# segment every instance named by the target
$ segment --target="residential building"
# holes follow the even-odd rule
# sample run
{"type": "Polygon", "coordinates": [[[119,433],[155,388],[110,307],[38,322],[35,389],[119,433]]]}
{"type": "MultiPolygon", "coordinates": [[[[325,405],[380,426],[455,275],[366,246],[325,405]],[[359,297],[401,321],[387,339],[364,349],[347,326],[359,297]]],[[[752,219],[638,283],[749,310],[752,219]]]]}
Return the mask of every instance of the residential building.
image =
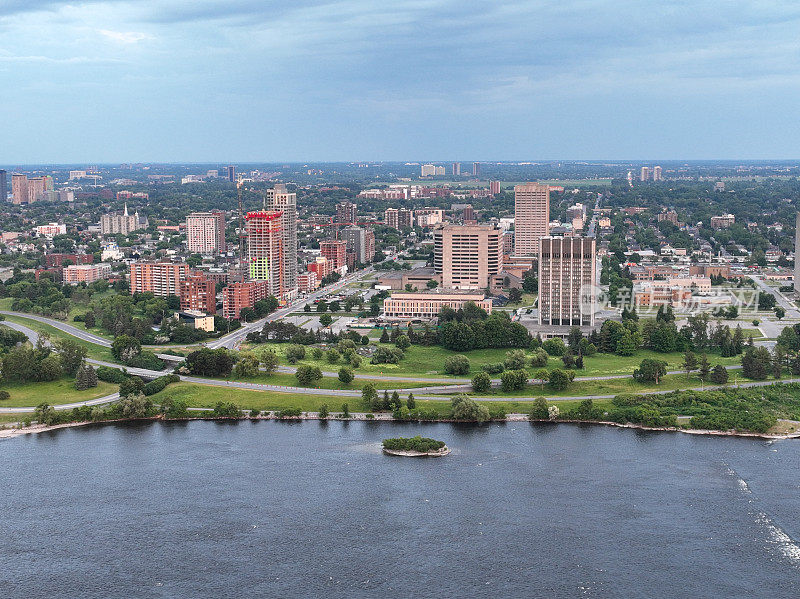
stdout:
{"type": "Polygon", "coordinates": [[[115,213],[101,215],[100,228],[102,235],[114,235],[118,234],[127,235],[140,228],[138,211],[131,215],[128,210],[127,204],[125,204],[124,211],[122,215],[115,213]]]}
{"type": "Polygon", "coordinates": [[[653,181],[659,181],[663,180],[662,171],[662,167],[660,166],[655,166],[653,169],[653,181]]]}
{"type": "Polygon", "coordinates": [[[281,226],[283,238],[282,245],[282,265],[283,279],[282,286],[284,291],[288,292],[297,288],[297,273],[298,269],[297,246],[297,216],[296,193],[287,191],[286,186],[282,184],[276,184],[272,189],[268,189],[266,193],[266,207],[268,211],[281,212],[281,226]]]}
{"type": "Polygon", "coordinates": [[[531,183],[515,186],[515,254],[523,256],[536,256],[539,251],[539,240],[549,234],[549,186],[531,183]]]}
{"type": "Polygon", "coordinates": [[[367,245],[366,236],[367,231],[363,228],[355,226],[349,226],[342,229],[340,238],[346,242],[347,250],[355,254],[355,261],[361,264],[367,264],[374,255],[374,250],[372,255],[369,254],[367,245]]]}
{"type": "Polygon", "coordinates": [[[672,210],[665,210],[657,215],[657,222],[669,222],[677,226],[678,224],[678,215],[676,211],[672,210]]]}
{"type": "Polygon", "coordinates": [[[710,220],[710,224],[712,229],[728,228],[735,223],[735,216],[732,214],[725,214],[727,215],[716,216],[712,216],[710,220]]]}
{"type": "Polygon", "coordinates": [[[345,201],[337,204],[336,209],[336,222],[342,224],[357,224],[357,204],[345,201]]]}
{"type": "Polygon", "coordinates": [[[480,166],[481,166],[479,162],[473,162],[472,165],[472,174],[475,178],[480,176],[480,166]]]}
{"type": "Polygon", "coordinates": [[[195,329],[200,329],[209,332],[213,332],[215,328],[215,320],[213,315],[209,315],[199,310],[182,310],[182,311],[175,313],[175,317],[182,323],[187,325],[195,329]]]}
{"type": "Polygon", "coordinates": [[[452,163],[452,175],[456,176],[460,176],[461,174],[461,163],[459,162],[456,162],[452,163]]]}
{"type": "Polygon", "coordinates": [[[245,227],[247,238],[247,256],[248,278],[253,281],[266,281],[268,285],[268,293],[282,299],[285,290],[284,281],[284,237],[282,227],[282,212],[276,211],[258,211],[247,213],[245,227]]]}
{"type": "Polygon", "coordinates": [[[64,261],[69,260],[73,264],[80,265],[93,263],[94,257],[92,254],[79,254],[57,253],[52,253],[45,255],[45,261],[48,268],[64,266],[64,261]]]}
{"type": "Polygon", "coordinates": [[[13,173],[12,176],[12,203],[16,205],[26,204],[29,203],[28,183],[28,179],[25,174],[13,173]]]}
{"type": "Polygon", "coordinates": [[[594,238],[578,237],[542,237],[538,266],[539,284],[539,301],[538,324],[552,326],[594,326],[594,312],[596,300],[596,271],[595,242],[594,238]]]}
{"type": "Polygon", "coordinates": [[[230,165],[228,166],[227,167],[227,178],[229,182],[236,182],[236,168],[234,165],[230,165]]]}
{"type": "Polygon", "coordinates": [[[69,170],[69,181],[82,179],[87,177],[87,172],[84,170],[69,170]]]}
{"type": "Polygon", "coordinates": [[[423,177],[430,176],[434,176],[436,173],[436,169],[435,165],[431,164],[425,164],[421,166],[421,176],[423,177]]]}
{"type": "Polygon", "coordinates": [[[644,282],[635,284],[633,289],[634,301],[635,306],[640,307],[651,307],[660,306],[683,307],[688,305],[692,298],[692,294],[691,290],[680,286],[672,286],[663,282],[654,282],[644,282]]]}
{"type": "Polygon", "coordinates": [[[375,259],[376,246],[375,241],[375,236],[374,232],[371,228],[367,228],[365,232],[365,264],[372,263],[375,259]]]}
{"type": "Polygon", "coordinates": [[[320,282],[317,278],[316,272],[312,271],[308,271],[298,274],[298,281],[299,291],[302,293],[307,293],[313,291],[318,288],[320,282]]]}
{"type": "Polygon", "coordinates": [[[131,294],[150,292],[157,296],[165,297],[171,295],[179,296],[180,290],[180,282],[189,275],[189,266],[181,263],[159,262],[136,262],[130,264],[129,271],[131,294]]]}
{"type": "Polygon", "coordinates": [[[179,293],[181,310],[185,311],[190,310],[203,312],[212,315],[216,313],[216,289],[214,281],[201,274],[192,274],[181,280],[179,293]]]}
{"type": "Polygon", "coordinates": [[[441,309],[446,306],[458,311],[468,302],[473,302],[488,313],[492,312],[492,301],[485,298],[484,293],[464,293],[440,291],[431,291],[422,293],[404,292],[396,292],[384,300],[383,308],[385,317],[391,319],[433,319],[437,317],[441,309]]]}
{"type": "Polygon", "coordinates": [[[198,253],[203,255],[222,253],[227,250],[225,235],[225,213],[221,211],[212,211],[210,212],[198,212],[187,215],[186,222],[187,248],[190,253],[198,253]]]}
{"type": "Polygon", "coordinates": [[[492,276],[499,273],[502,268],[502,233],[499,228],[489,225],[446,225],[434,230],[434,268],[442,277],[441,285],[445,289],[454,289],[475,290],[488,288],[492,276]]]}
{"type": "Polygon", "coordinates": [[[267,281],[247,281],[249,282],[236,283],[230,284],[222,290],[223,302],[223,316],[228,319],[239,319],[241,312],[244,308],[253,308],[256,302],[267,298],[270,294],[267,281]]]}
{"type": "Polygon", "coordinates": [[[37,235],[45,237],[51,239],[57,235],[62,235],[66,234],[66,225],[53,222],[43,225],[37,226],[35,230],[37,235]]]}
{"type": "Polygon", "coordinates": [[[307,272],[314,272],[320,282],[333,271],[333,267],[332,262],[323,256],[318,256],[315,260],[307,265],[307,272]]]}
{"type": "Polygon", "coordinates": [[[110,277],[112,272],[111,265],[104,263],[96,264],[75,264],[66,266],[63,270],[63,279],[64,283],[71,284],[84,283],[89,284],[101,279],[106,279],[110,277]]]}
{"type": "Polygon", "coordinates": [[[472,204],[468,204],[464,206],[462,214],[462,219],[465,223],[472,222],[476,220],[474,210],[472,204]]]}
{"type": "Polygon", "coordinates": [[[489,188],[491,194],[493,195],[497,195],[502,192],[501,191],[501,186],[500,181],[490,181],[489,188]]]}
{"type": "Polygon", "coordinates": [[[346,252],[347,244],[345,241],[337,240],[326,240],[320,242],[320,248],[321,256],[330,261],[333,271],[346,265],[346,252]]]}
{"type": "Polygon", "coordinates": [[[650,178],[650,168],[646,166],[642,166],[644,167],[641,167],[640,176],[640,181],[643,182],[648,181],[650,178]]]}
{"type": "Polygon", "coordinates": [[[0,169],[0,201],[6,202],[8,197],[8,188],[7,171],[0,169]]]}
{"type": "Polygon", "coordinates": [[[405,208],[390,208],[385,211],[385,224],[391,228],[400,229],[412,227],[414,223],[413,211],[405,208]]]}

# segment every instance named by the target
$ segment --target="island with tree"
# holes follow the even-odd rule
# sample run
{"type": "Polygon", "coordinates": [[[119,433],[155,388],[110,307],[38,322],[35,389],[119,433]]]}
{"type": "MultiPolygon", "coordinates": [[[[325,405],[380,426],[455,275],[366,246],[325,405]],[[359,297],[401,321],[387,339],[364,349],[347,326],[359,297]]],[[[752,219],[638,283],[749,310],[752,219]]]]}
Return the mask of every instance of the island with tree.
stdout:
{"type": "Polygon", "coordinates": [[[392,455],[411,457],[434,457],[443,456],[449,454],[450,450],[444,442],[429,438],[425,438],[418,436],[407,438],[402,437],[385,439],[382,444],[384,453],[392,455]]]}

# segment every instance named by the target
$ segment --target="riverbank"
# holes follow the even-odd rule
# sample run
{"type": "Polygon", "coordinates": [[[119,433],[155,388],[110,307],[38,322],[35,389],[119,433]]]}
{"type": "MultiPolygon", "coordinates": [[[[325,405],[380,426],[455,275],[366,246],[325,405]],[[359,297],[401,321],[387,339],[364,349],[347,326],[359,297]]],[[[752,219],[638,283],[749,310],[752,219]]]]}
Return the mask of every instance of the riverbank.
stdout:
{"type": "MultiPolygon", "coordinates": [[[[650,427],[638,424],[607,421],[579,420],[529,420],[528,414],[509,414],[503,419],[496,419],[488,422],[493,423],[526,422],[557,425],[562,424],[596,425],[656,432],[674,432],[695,435],[752,438],[768,440],[800,439],[800,431],[788,433],[759,433],[739,431],[726,431],[682,428],[678,427],[650,427]]],[[[156,421],[171,422],[199,420],[251,420],[302,421],[306,420],[350,422],[348,421],[411,423],[407,421],[395,420],[390,413],[351,413],[349,418],[342,418],[340,414],[332,413],[326,418],[320,418],[319,412],[305,412],[298,416],[282,417],[272,414],[254,417],[244,416],[240,418],[199,416],[194,418],[178,419],[165,419],[160,416],[138,420],[143,421],[156,421]]],[[[73,422],[48,426],[35,424],[25,427],[0,427],[0,440],[26,435],[94,424],[111,424],[130,421],[114,420],[73,422]]],[[[413,421],[418,423],[473,424],[470,422],[447,419],[413,421]]]]}

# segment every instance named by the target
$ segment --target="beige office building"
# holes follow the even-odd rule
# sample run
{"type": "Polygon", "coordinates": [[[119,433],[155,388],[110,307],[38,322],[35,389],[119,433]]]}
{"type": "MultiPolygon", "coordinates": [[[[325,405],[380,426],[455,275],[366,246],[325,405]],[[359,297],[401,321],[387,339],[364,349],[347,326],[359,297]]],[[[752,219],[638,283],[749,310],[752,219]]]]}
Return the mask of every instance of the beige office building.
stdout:
{"type": "Polygon", "coordinates": [[[426,319],[436,318],[443,307],[447,306],[456,311],[462,309],[467,302],[473,302],[488,313],[492,312],[492,303],[490,299],[486,299],[483,293],[433,292],[422,293],[396,292],[384,300],[384,317],[395,319],[411,319],[415,318],[426,319]]]}
{"type": "Polygon", "coordinates": [[[596,276],[595,243],[594,238],[578,237],[542,237],[541,242],[541,249],[538,267],[539,281],[539,307],[538,324],[554,326],[594,326],[594,316],[596,300],[596,276]]]}
{"type": "Polygon", "coordinates": [[[539,248],[539,240],[549,234],[549,186],[538,184],[515,185],[515,209],[514,250],[516,255],[523,256],[534,256],[538,254],[539,248]]]}
{"type": "Polygon", "coordinates": [[[502,231],[498,228],[488,225],[446,225],[434,230],[434,266],[436,273],[441,275],[443,289],[479,290],[488,288],[492,277],[502,270],[502,231]]]}

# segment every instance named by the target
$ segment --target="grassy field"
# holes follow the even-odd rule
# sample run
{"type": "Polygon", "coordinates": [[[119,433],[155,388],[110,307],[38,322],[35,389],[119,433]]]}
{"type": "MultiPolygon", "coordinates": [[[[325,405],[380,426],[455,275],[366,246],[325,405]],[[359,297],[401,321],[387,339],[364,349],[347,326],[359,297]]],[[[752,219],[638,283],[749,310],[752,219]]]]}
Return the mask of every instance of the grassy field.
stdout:
{"type": "Polygon", "coordinates": [[[15,423],[24,421],[27,417],[28,418],[32,417],[30,413],[2,413],[0,416],[0,425],[15,423]]]}
{"type": "MultiPolygon", "coordinates": [[[[372,379],[355,379],[349,384],[344,384],[335,377],[324,377],[312,387],[320,389],[343,390],[358,390],[371,383],[379,390],[385,389],[406,388],[412,389],[419,387],[430,386],[430,383],[422,382],[400,381],[395,382],[372,379]]],[[[287,373],[275,373],[268,375],[263,373],[258,376],[249,378],[228,377],[227,380],[237,380],[252,383],[277,385],[295,387],[300,386],[295,375],[287,373]]],[[[328,370],[337,372],[340,365],[328,365],[328,370]]]]}
{"type": "MultiPolygon", "coordinates": [[[[219,401],[232,402],[244,409],[254,409],[274,411],[289,408],[298,408],[304,411],[318,411],[321,404],[328,404],[330,411],[340,411],[343,403],[347,403],[351,411],[365,411],[359,398],[346,398],[334,396],[323,396],[298,393],[294,394],[236,389],[181,382],[170,386],[163,391],[150,397],[154,402],[159,403],[168,398],[183,400],[190,407],[204,407],[213,408],[219,401]]],[[[531,403],[523,401],[482,402],[490,408],[502,408],[509,412],[525,413],[531,409],[531,403]]],[[[421,408],[434,409],[442,415],[448,414],[450,409],[450,400],[444,398],[440,401],[432,400],[417,400],[417,406],[421,408]]],[[[576,406],[579,401],[559,401],[557,405],[563,410],[576,406]]],[[[602,408],[611,404],[606,401],[599,401],[595,404],[602,408]]]]}
{"type": "Polygon", "coordinates": [[[43,323],[27,318],[14,316],[4,315],[6,321],[12,322],[23,325],[39,333],[48,333],[52,341],[68,338],[87,348],[88,357],[99,360],[111,362],[118,362],[111,353],[110,348],[103,347],[77,338],[62,331],[48,324],[43,323]]]}
{"type": "Polygon", "coordinates": [[[95,399],[114,393],[118,390],[118,385],[110,383],[99,381],[97,387],[81,391],[75,390],[75,380],[64,378],[56,381],[36,383],[3,383],[0,388],[10,393],[10,398],[0,402],[0,407],[32,407],[44,402],[54,405],[58,405],[95,399]]]}

